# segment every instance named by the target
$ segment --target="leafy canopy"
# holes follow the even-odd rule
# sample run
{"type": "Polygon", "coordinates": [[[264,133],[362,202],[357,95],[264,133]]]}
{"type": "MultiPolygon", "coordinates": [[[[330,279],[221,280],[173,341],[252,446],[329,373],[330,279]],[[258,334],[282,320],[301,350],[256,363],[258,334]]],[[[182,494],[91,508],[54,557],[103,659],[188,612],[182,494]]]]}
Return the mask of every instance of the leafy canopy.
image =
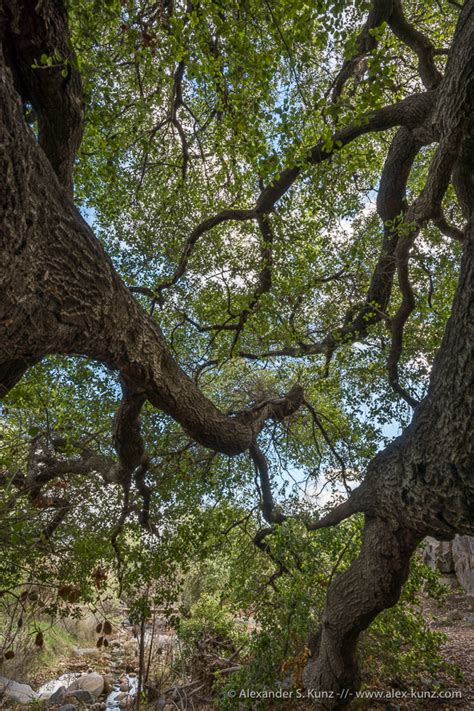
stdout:
{"type": "MultiPolygon", "coordinates": [[[[309,514],[358,480],[378,447],[408,421],[409,409],[389,387],[385,369],[390,338],[383,318],[371,328],[364,344],[343,344],[331,355],[305,356],[305,349],[340,327],[363,304],[380,248],[383,225],[374,207],[382,169],[393,131],[366,134],[342,148],[333,137],[344,125],[364,125],[368,113],[422,90],[414,56],[383,24],[370,31],[378,43],[359,74],[351,77],[336,101],[332,92],[339,69],[354,53],[370,2],[275,0],[202,0],[149,2],[145,0],[80,0],[68,4],[72,37],[86,91],[86,128],[76,168],[75,195],[126,283],[158,321],[177,360],[222,410],[234,411],[253,401],[287,391],[297,378],[312,409],[303,409],[284,423],[268,423],[259,440],[269,462],[275,498],[286,511],[309,514]],[[225,210],[251,210],[263,188],[296,166],[301,174],[270,212],[263,231],[257,219],[225,219],[192,238],[200,224],[225,210]],[[307,157],[318,141],[331,156],[315,166],[307,157]],[[300,347],[297,359],[265,354],[300,347]]],[[[55,540],[38,545],[38,531],[53,515],[25,499],[12,510],[10,489],[3,493],[1,532],[5,542],[0,567],[5,589],[31,580],[77,586],[83,599],[94,600],[97,566],[116,572],[121,590],[138,600],[147,582],[163,579],[160,602],[170,603],[188,567],[226,545],[228,530],[237,529],[242,537],[236,561],[243,557],[250,577],[258,578],[260,565],[269,578],[283,559],[292,573],[280,594],[301,602],[298,614],[309,616],[306,584],[290,552],[296,544],[307,568],[312,556],[328,556],[315,600],[326,587],[331,568],[354,532],[350,526],[335,534],[300,538],[290,526],[279,529],[271,544],[272,556],[254,549],[251,538],[263,523],[254,471],[247,454],[230,460],[199,448],[167,417],[145,406],[141,423],[150,460],[151,514],[159,534],[144,533],[134,512],[118,530],[123,491],[90,474],[67,476],[50,487],[65,486],[76,513],[65,518],[55,540]]],[[[83,360],[51,358],[32,369],[4,402],[0,445],[1,469],[25,470],[32,442],[47,449],[60,437],[63,456],[77,457],[85,440],[103,456],[114,456],[109,433],[120,394],[114,374],[83,360]]],[[[413,249],[410,268],[417,301],[405,331],[399,377],[421,398],[453,295],[460,247],[428,226],[413,249]]],[[[442,48],[453,32],[457,12],[452,4],[410,0],[403,9],[442,48]]],[[[406,189],[408,202],[423,186],[432,149],[428,145],[419,152],[406,189]]],[[[69,58],[41,56],[36,71],[54,62],[68,65],[69,58]]],[[[395,314],[402,296],[395,289],[385,317],[395,314]]],[[[241,606],[245,584],[232,594],[241,606]]],[[[456,224],[460,220],[454,207],[449,217],[456,224]]]]}

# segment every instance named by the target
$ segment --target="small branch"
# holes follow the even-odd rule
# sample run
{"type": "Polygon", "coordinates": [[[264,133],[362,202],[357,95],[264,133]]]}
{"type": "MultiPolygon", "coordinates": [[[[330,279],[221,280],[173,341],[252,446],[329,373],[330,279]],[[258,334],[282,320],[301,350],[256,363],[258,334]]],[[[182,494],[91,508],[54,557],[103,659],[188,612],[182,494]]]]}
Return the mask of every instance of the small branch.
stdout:
{"type": "Polygon", "coordinates": [[[199,224],[193,231],[186,242],[176,269],[172,277],[158,286],[157,290],[159,294],[163,291],[175,285],[180,278],[184,275],[190,258],[199,239],[204,234],[220,224],[227,221],[245,221],[257,218],[255,210],[235,209],[225,209],[216,215],[206,219],[199,224]]]}
{"type": "Polygon", "coordinates": [[[366,58],[377,45],[377,41],[372,31],[381,26],[383,22],[387,21],[391,13],[393,4],[393,0],[374,0],[371,7],[365,24],[357,38],[357,49],[355,55],[351,58],[345,61],[333,84],[332,95],[332,100],[335,101],[339,98],[347,82],[350,78],[361,73],[364,69],[366,62],[366,58]]]}
{"type": "Polygon", "coordinates": [[[330,512],[317,521],[311,523],[307,523],[306,527],[308,531],[317,530],[321,528],[331,527],[340,523],[344,520],[361,511],[357,504],[357,500],[356,493],[360,491],[360,487],[354,491],[349,499],[343,502],[330,511],[330,512]]]}
{"type": "Polygon", "coordinates": [[[391,346],[387,362],[389,381],[392,388],[398,394],[413,408],[417,407],[419,403],[399,382],[398,364],[402,353],[404,328],[406,323],[414,308],[415,304],[414,294],[409,277],[409,252],[415,238],[419,231],[416,227],[410,234],[405,236],[400,242],[397,251],[397,269],[399,286],[402,294],[402,301],[395,315],[390,322],[392,337],[391,346]]]}
{"type": "Polygon", "coordinates": [[[262,296],[270,291],[272,286],[272,249],[274,239],[268,217],[264,215],[258,215],[256,219],[263,237],[263,241],[261,246],[262,262],[262,267],[258,275],[258,282],[248,305],[237,313],[233,313],[230,309],[230,303],[228,303],[228,308],[229,316],[224,322],[207,326],[202,326],[187,316],[184,318],[190,323],[200,332],[209,332],[211,331],[215,333],[211,341],[211,344],[217,335],[222,332],[234,332],[234,336],[232,342],[230,350],[230,357],[232,357],[236,345],[248,319],[257,306],[262,296]],[[237,318],[237,322],[231,323],[237,318]]]}
{"type": "Polygon", "coordinates": [[[440,217],[433,219],[433,223],[441,232],[444,236],[462,243],[464,240],[464,231],[460,229],[454,225],[452,225],[446,220],[445,216],[441,213],[440,217]]]}
{"type": "Polygon", "coordinates": [[[368,133],[381,131],[397,126],[417,127],[423,124],[431,110],[435,96],[427,92],[423,94],[415,94],[399,102],[368,113],[357,122],[341,129],[332,136],[331,148],[327,148],[327,142],[321,140],[309,150],[302,164],[284,169],[277,178],[260,192],[253,209],[225,209],[213,216],[202,221],[193,231],[186,242],[176,269],[172,277],[157,287],[159,293],[175,285],[185,272],[190,258],[200,237],[223,222],[255,220],[258,216],[270,213],[280,199],[290,188],[302,172],[304,164],[317,165],[327,160],[336,152],[357,138],[368,133]]]}
{"type": "Polygon", "coordinates": [[[275,583],[276,580],[289,571],[286,565],[281,561],[275,557],[269,545],[265,540],[269,535],[272,535],[276,530],[273,527],[262,529],[254,536],[253,541],[254,545],[267,555],[277,567],[277,569],[270,577],[267,583],[269,585],[275,590],[277,590],[275,583]]]}
{"type": "Polygon", "coordinates": [[[346,469],[344,461],[335,448],[325,428],[320,420],[316,411],[312,404],[305,399],[303,403],[311,414],[314,423],[322,434],[323,438],[334,456],[338,462],[341,468],[341,474],[345,488],[347,493],[350,494],[350,490],[346,481],[346,469]]]}
{"type": "Polygon", "coordinates": [[[442,74],[437,68],[434,60],[435,48],[429,39],[415,27],[408,22],[403,12],[401,0],[393,0],[393,11],[389,18],[388,23],[394,34],[405,44],[417,54],[418,58],[418,68],[421,79],[425,87],[429,90],[435,89],[442,80],[442,74]]]}
{"type": "Polygon", "coordinates": [[[250,455],[254,463],[256,471],[259,476],[260,482],[260,491],[262,500],[261,505],[263,517],[269,524],[278,523],[283,523],[287,518],[275,504],[273,498],[270,481],[267,461],[263,453],[256,443],[249,448],[250,455]]]}

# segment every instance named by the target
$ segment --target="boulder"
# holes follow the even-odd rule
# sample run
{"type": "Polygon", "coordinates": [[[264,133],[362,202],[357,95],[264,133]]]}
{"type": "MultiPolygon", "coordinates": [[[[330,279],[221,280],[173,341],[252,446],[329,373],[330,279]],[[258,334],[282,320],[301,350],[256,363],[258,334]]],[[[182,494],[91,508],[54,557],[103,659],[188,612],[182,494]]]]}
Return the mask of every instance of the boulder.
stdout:
{"type": "Polygon", "coordinates": [[[457,588],[458,588],[459,584],[456,576],[455,573],[451,573],[453,574],[445,575],[441,575],[440,578],[440,582],[450,590],[453,591],[457,588]]]}
{"type": "Polygon", "coordinates": [[[96,696],[89,691],[84,689],[78,689],[67,692],[67,695],[75,698],[79,701],[87,705],[92,705],[96,703],[96,696]]]}
{"type": "Polygon", "coordinates": [[[459,582],[466,592],[470,594],[474,594],[474,538],[469,536],[464,536],[456,535],[452,543],[452,554],[454,565],[454,569],[459,582]]]}
{"type": "Polygon", "coordinates": [[[9,700],[15,703],[24,704],[29,704],[37,699],[37,695],[29,685],[16,682],[5,677],[0,677],[0,692],[2,692],[5,700],[9,700]]]}
{"type": "Polygon", "coordinates": [[[428,536],[425,540],[425,546],[423,554],[424,562],[434,569],[438,570],[445,575],[454,573],[458,582],[465,591],[469,594],[474,594],[474,538],[469,536],[464,536],[456,535],[452,541],[439,541],[428,536]]]}
{"type": "Polygon", "coordinates": [[[427,537],[425,540],[425,547],[423,556],[424,562],[432,568],[438,570],[442,573],[450,573],[454,572],[454,564],[451,549],[451,542],[439,541],[431,537],[427,537]]]}
{"type": "MultiPolygon", "coordinates": [[[[42,693],[37,692],[37,696],[36,700],[41,704],[45,704],[48,705],[49,700],[51,696],[51,692],[40,692],[42,693]]],[[[1,691],[0,694],[1,696],[1,691]]]]}
{"type": "Polygon", "coordinates": [[[61,686],[50,695],[47,701],[47,706],[56,705],[60,705],[64,703],[66,696],[67,691],[65,686],[61,686]]]}
{"type": "Polygon", "coordinates": [[[103,675],[104,685],[104,691],[109,694],[112,690],[114,685],[114,677],[111,673],[107,673],[103,675]]]}
{"type": "Polygon", "coordinates": [[[77,690],[82,690],[90,692],[96,699],[103,693],[105,684],[104,683],[104,678],[96,672],[92,672],[90,673],[84,674],[77,678],[67,689],[68,695],[77,690]]]}
{"type": "Polygon", "coordinates": [[[455,622],[463,619],[463,614],[460,610],[456,609],[452,609],[447,613],[446,618],[449,622],[455,622]]]}
{"type": "Polygon", "coordinates": [[[65,704],[59,708],[59,711],[77,711],[77,707],[75,705],[71,704],[65,704]]]}

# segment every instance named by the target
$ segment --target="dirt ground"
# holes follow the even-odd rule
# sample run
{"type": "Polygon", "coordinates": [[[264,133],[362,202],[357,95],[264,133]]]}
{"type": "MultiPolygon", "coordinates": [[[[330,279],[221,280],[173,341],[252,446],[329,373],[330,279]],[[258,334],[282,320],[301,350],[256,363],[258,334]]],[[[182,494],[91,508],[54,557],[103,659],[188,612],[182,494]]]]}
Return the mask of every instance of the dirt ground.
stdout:
{"type": "Polygon", "coordinates": [[[449,711],[453,709],[459,709],[463,711],[474,711],[474,595],[467,595],[458,589],[448,596],[446,603],[440,611],[432,602],[426,605],[426,614],[433,628],[444,633],[448,638],[442,648],[444,659],[459,668],[462,679],[456,682],[449,678],[443,679],[441,674],[440,681],[444,681],[447,689],[460,692],[462,696],[461,700],[453,698],[448,701],[431,700],[424,706],[416,708],[436,709],[436,711],[449,711]]]}

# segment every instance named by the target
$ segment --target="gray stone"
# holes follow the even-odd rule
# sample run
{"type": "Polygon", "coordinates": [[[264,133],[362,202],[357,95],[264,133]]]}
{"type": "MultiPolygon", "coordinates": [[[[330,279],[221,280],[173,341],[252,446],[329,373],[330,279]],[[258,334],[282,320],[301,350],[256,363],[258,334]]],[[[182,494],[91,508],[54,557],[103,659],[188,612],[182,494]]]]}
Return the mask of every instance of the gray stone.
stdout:
{"type": "Polygon", "coordinates": [[[0,692],[2,692],[5,700],[9,700],[15,703],[24,704],[28,704],[37,699],[37,695],[29,685],[16,682],[5,677],[0,677],[0,692]]]}
{"type": "Polygon", "coordinates": [[[425,547],[423,555],[424,562],[432,568],[438,570],[442,573],[450,573],[454,572],[454,563],[451,550],[451,542],[439,541],[431,537],[427,537],[425,540],[425,547]]]}
{"type": "Polygon", "coordinates": [[[424,562],[434,569],[439,570],[443,575],[455,573],[457,581],[468,594],[474,594],[474,537],[456,535],[452,541],[439,541],[431,537],[425,538],[425,546],[423,556],[424,562]]]}
{"type": "Polygon", "coordinates": [[[51,692],[40,692],[42,693],[37,692],[37,701],[42,704],[47,704],[52,694],[51,692]]]}
{"type": "Polygon", "coordinates": [[[75,690],[84,690],[90,692],[94,697],[98,698],[103,693],[105,684],[104,683],[104,678],[96,672],[92,672],[87,674],[82,675],[75,680],[67,689],[68,695],[75,690]]]}
{"type": "Polygon", "coordinates": [[[456,609],[453,609],[448,612],[446,616],[446,619],[452,622],[458,621],[462,619],[463,618],[463,614],[460,610],[456,609]]]}
{"type": "Polygon", "coordinates": [[[69,703],[64,705],[59,708],[59,711],[77,711],[77,707],[74,705],[69,703]]]}
{"type": "Polygon", "coordinates": [[[460,584],[468,594],[474,594],[474,537],[456,535],[452,543],[452,553],[456,575],[460,584]]]}
{"type": "Polygon", "coordinates": [[[451,590],[455,590],[459,585],[456,575],[453,572],[452,574],[446,575],[441,575],[440,580],[440,582],[451,590]]]}
{"type": "Polygon", "coordinates": [[[79,701],[88,705],[96,704],[96,697],[90,691],[82,689],[77,689],[66,693],[67,695],[75,698],[79,701]]]}
{"type": "Polygon", "coordinates": [[[112,690],[114,685],[114,678],[113,674],[107,673],[103,675],[104,685],[104,691],[109,694],[112,690]]]}
{"type": "Polygon", "coordinates": [[[47,706],[54,705],[60,705],[64,703],[66,696],[67,691],[65,686],[61,686],[54,692],[49,697],[47,701],[47,706]]]}
{"type": "Polygon", "coordinates": [[[100,656],[100,650],[96,647],[89,648],[77,648],[72,651],[73,656],[82,658],[83,657],[96,657],[100,656]]]}

